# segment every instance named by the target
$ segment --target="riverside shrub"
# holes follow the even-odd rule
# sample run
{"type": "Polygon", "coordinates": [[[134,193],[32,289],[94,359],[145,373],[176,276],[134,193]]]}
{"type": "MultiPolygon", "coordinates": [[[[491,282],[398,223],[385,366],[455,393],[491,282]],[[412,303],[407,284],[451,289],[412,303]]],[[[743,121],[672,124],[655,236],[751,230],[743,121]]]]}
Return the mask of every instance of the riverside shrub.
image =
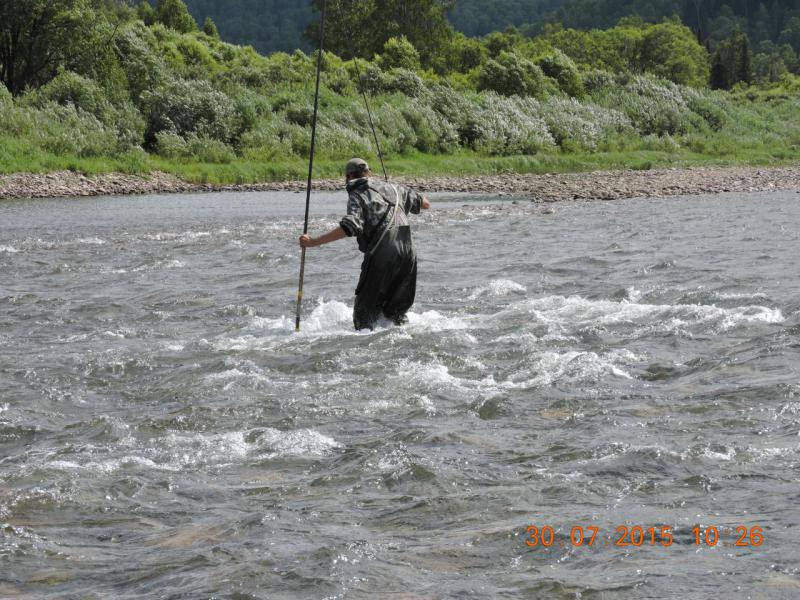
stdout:
{"type": "Polygon", "coordinates": [[[189,135],[219,141],[227,144],[236,143],[247,128],[242,115],[228,96],[212,87],[208,82],[177,79],[153,91],[143,93],[141,102],[146,121],[145,142],[152,146],[160,132],[170,132],[188,138],[189,135]]]}
{"type": "Polygon", "coordinates": [[[537,115],[539,104],[535,99],[516,97],[509,98],[493,93],[488,93],[481,98],[481,109],[474,124],[476,134],[472,145],[475,150],[492,155],[533,154],[555,146],[555,142],[544,120],[537,115]]]}
{"type": "Polygon", "coordinates": [[[413,99],[404,104],[400,111],[404,118],[414,131],[416,138],[415,148],[421,152],[432,153],[446,153],[455,151],[458,147],[459,135],[455,125],[446,119],[429,105],[418,99],[413,99]]]}
{"type": "Polygon", "coordinates": [[[573,97],[580,97],[584,95],[583,83],[576,65],[568,56],[558,49],[554,49],[552,53],[541,57],[536,60],[535,64],[540,67],[545,75],[555,81],[562,92],[573,97]]]}
{"type": "Polygon", "coordinates": [[[42,108],[27,111],[26,135],[21,136],[33,141],[43,149],[56,155],[83,157],[115,156],[118,151],[117,132],[107,129],[96,117],[83,111],[72,105],[63,106],[50,104],[42,108]]]}
{"type": "Polygon", "coordinates": [[[620,111],[600,106],[589,102],[583,103],[573,98],[551,97],[541,104],[539,112],[555,141],[564,150],[575,150],[596,151],[603,143],[633,132],[633,126],[629,118],[620,111]]]}
{"type": "Polygon", "coordinates": [[[0,109],[10,107],[13,103],[13,97],[4,84],[0,81],[0,109]]]}
{"type": "Polygon", "coordinates": [[[125,74],[131,98],[136,103],[144,91],[159,88],[169,77],[168,69],[166,63],[156,51],[158,44],[155,36],[151,30],[140,23],[135,23],[121,30],[114,39],[114,45],[119,63],[125,74]]]}
{"type": "Polygon", "coordinates": [[[96,82],[70,71],[62,71],[57,76],[44,86],[26,96],[25,101],[39,109],[51,103],[67,106],[72,105],[81,110],[96,117],[100,121],[107,124],[113,121],[113,109],[104,92],[96,82]]]}
{"type": "Polygon", "coordinates": [[[699,122],[699,116],[690,110],[678,86],[671,82],[638,75],[623,85],[603,85],[593,91],[592,98],[597,104],[610,108],[615,108],[625,113],[641,135],[677,135],[686,133],[699,122]]]}
{"type": "Polygon", "coordinates": [[[513,52],[502,51],[496,59],[489,59],[479,72],[478,79],[478,90],[483,91],[491,91],[508,96],[512,95],[542,97],[552,90],[553,86],[547,79],[541,68],[529,60],[522,57],[513,52]]]}

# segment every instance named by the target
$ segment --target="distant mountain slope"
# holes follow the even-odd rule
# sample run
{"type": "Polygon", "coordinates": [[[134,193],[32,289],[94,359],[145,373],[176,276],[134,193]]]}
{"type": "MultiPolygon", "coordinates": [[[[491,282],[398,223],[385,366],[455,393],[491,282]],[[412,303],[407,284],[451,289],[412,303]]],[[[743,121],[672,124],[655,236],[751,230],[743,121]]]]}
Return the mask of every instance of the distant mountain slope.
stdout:
{"type": "MultiPolygon", "coordinates": [[[[252,45],[261,52],[285,51],[290,52],[297,48],[308,49],[308,43],[303,37],[304,30],[313,17],[310,0],[232,0],[225,2],[213,0],[185,0],[191,12],[201,25],[207,15],[214,20],[223,38],[234,43],[252,45]]],[[[471,36],[481,36],[496,30],[502,30],[511,25],[517,26],[541,21],[544,16],[564,4],[565,0],[457,0],[455,9],[450,13],[450,19],[456,28],[471,36]]]]}
{"type": "Polygon", "coordinates": [[[216,24],[222,38],[233,43],[251,45],[264,54],[276,51],[291,52],[298,48],[308,50],[308,45],[303,37],[303,32],[312,18],[311,0],[231,0],[223,2],[216,0],[184,0],[193,15],[201,25],[206,16],[210,16],[216,24]]]}
{"type": "Polygon", "coordinates": [[[482,36],[494,31],[503,30],[512,25],[517,26],[539,23],[549,14],[564,4],[566,0],[496,0],[492,1],[474,0],[456,0],[456,6],[449,17],[455,28],[470,36],[482,36]]]}

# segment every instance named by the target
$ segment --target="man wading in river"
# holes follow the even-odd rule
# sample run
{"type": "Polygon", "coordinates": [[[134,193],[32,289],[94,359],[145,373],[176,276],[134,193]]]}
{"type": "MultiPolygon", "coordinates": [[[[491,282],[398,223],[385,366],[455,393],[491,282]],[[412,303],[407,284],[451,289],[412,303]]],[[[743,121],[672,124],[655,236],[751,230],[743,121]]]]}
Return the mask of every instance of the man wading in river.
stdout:
{"type": "Polygon", "coordinates": [[[364,160],[355,158],[348,162],[345,171],[349,196],[346,216],[341,221],[339,227],[317,238],[304,235],[300,237],[300,245],[305,248],[323,245],[347,237],[356,236],[359,248],[364,254],[360,278],[355,292],[354,323],[356,329],[373,329],[377,321],[382,315],[399,325],[407,322],[406,314],[414,302],[416,289],[417,261],[410,230],[408,213],[419,214],[421,209],[430,209],[430,203],[426,197],[408,188],[372,179],[368,164],[364,160]]]}

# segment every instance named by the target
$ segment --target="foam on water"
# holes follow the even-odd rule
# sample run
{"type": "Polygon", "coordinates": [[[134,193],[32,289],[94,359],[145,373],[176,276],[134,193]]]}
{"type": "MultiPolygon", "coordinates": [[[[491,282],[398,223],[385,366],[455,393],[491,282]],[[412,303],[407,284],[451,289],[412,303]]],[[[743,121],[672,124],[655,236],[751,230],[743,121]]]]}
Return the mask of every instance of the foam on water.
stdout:
{"type": "MultiPolygon", "coordinates": [[[[437,361],[420,362],[404,359],[398,362],[394,374],[391,378],[394,382],[397,389],[410,385],[417,387],[421,386],[427,391],[447,390],[448,389],[460,392],[466,398],[473,399],[477,392],[486,397],[491,397],[503,392],[502,386],[496,382],[493,375],[486,376],[479,378],[460,377],[450,373],[450,368],[437,361]]],[[[427,402],[423,404],[428,408],[427,402]]]]}
{"type": "Polygon", "coordinates": [[[504,383],[504,387],[525,389],[553,385],[559,383],[594,383],[606,377],[611,376],[632,380],[632,376],[623,368],[640,361],[641,358],[626,350],[615,350],[601,355],[594,352],[579,351],[557,352],[544,352],[535,358],[532,366],[524,372],[515,376],[515,380],[504,383]],[[520,377],[529,377],[520,381],[520,377]]]}
{"type": "Polygon", "coordinates": [[[0,245],[0,253],[4,253],[13,254],[17,253],[20,251],[16,248],[11,246],[4,245],[0,245]]]}
{"type": "Polygon", "coordinates": [[[520,310],[528,312],[540,322],[546,324],[560,332],[573,331],[586,327],[640,326],[636,329],[637,336],[656,330],[678,333],[688,328],[701,326],[712,331],[723,332],[745,324],[760,323],[781,323],[785,318],[779,309],[757,306],[723,308],[712,305],[663,305],[643,304],[627,301],[591,300],[578,296],[549,296],[525,301],[516,306],[520,310]]]}
{"type": "Polygon", "coordinates": [[[229,233],[228,229],[224,228],[213,232],[209,231],[161,232],[154,234],[142,235],[142,239],[159,242],[171,242],[184,244],[196,242],[215,235],[224,235],[229,233]]]}
{"type": "Polygon", "coordinates": [[[89,238],[81,238],[77,240],[77,244],[90,245],[103,245],[107,244],[106,240],[96,237],[91,237],[89,238]]]}
{"type": "Polygon", "coordinates": [[[342,444],[331,437],[310,429],[286,432],[270,428],[260,430],[257,442],[257,452],[261,458],[271,459],[281,457],[321,457],[329,455],[334,451],[344,448],[342,444]]]}
{"type": "Polygon", "coordinates": [[[42,466],[49,469],[68,472],[79,471],[100,474],[110,474],[135,468],[178,472],[188,469],[224,466],[237,463],[276,459],[286,457],[323,457],[344,446],[331,437],[310,429],[283,431],[272,428],[259,428],[252,430],[210,434],[202,433],[171,432],[163,436],[135,441],[128,445],[128,452],[123,455],[102,458],[102,455],[111,453],[114,449],[91,445],[82,447],[79,453],[69,459],[53,454],[42,466]]]}
{"type": "MultiPolygon", "coordinates": [[[[770,572],[791,575],[797,562],[796,474],[800,468],[800,388],[797,339],[800,286],[793,272],[800,207],[794,195],[620,203],[563,203],[557,219],[539,219],[541,205],[468,199],[443,202],[414,225],[421,258],[419,297],[405,327],[382,323],[372,332],[353,331],[351,291],[360,258],[352,243],[314,253],[301,334],[293,332],[298,251],[295,211],[302,214],[303,195],[238,195],[188,196],[69,202],[0,203],[0,260],[5,275],[0,305],[0,524],[0,563],[12,561],[11,592],[49,600],[71,597],[335,597],[397,595],[454,599],[469,594],[490,598],[538,589],[543,595],[669,594],[676,589],[734,597],[770,572]],[[676,526],[676,547],[658,552],[618,548],[530,550],[524,545],[525,526],[551,523],[565,541],[571,525],[591,523],[610,535],[620,523],[676,526]],[[719,525],[763,524],[766,542],[761,549],[694,548],[688,533],[695,523],[719,525]],[[759,244],[731,245],[729,231],[743,224],[759,229],[759,244]],[[748,558],[730,569],[732,551],[748,558]],[[498,245],[498,230],[515,233],[498,245]]],[[[342,206],[315,204],[314,231],[333,226],[342,206]]]]}
{"type": "MultiPolygon", "coordinates": [[[[302,319],[300,335],[317,337],[321,334],[340,334],[344,332],[351,333],[353,329],[352,324],[352,308],[341,302],[320,300],[309,316],[308,314],[302,319]]],[[[254,317],[251,322],[254,328],[295,333],[295,319],[284,315],[278,318],[254,317]]]]}
{"type": "Polygon", "coordinates": [[[434,310],[430,310],[422,313],[409,312],[407,328],[413,333],[436,333],[457,330],[465,330],[475,328],[475,323],[473,317],[451,316],[446,315],[434,310]]]}
{"type": "MultiPolygon", "coordinates": [[[[352,317],[353,308],[340,301],[328,301],[320,300],[311,313],[302,319],[300,336],[307,337],[354,335],[366,336],[395,328],[390,321],[383,319],[379,320],[374,331],[364,330],[354,331],[352,317]]],[[[432,333],[459,330],[465,330],[473,328],[472,318],[457,316],[449,316],[433,310],[420,313],[408,312],[408,324],[396,330],[401,334],[432,333]]],[[[255,317],[250,321],[254,328],[277,332],[294,334],[295,326],[294,318],[285,315],[278,318],[255,317]]],[[[239,348],[245,347],[238,343],[239,348]]]]}
{"type": "Polygon", "coordinates": [[[469,299],[473,300],[485,295],[496,297],[500,297],[510,295],[515,293],[520,294],[524,294],[528,291],[526,287],[512,280],[504,279],[492,280],[486,287],[479,287],[470,294],[469,299]]]}
{"type": "Polygon", "coordinates": [[[254,385],[269,385],[273,382],[264,370],[251,361],[238,361],[226,360],[226,365],[232,367],[225,371],[217,373],[207,374],[205,380],[211,382],[223,382],[226,390],[238,383],[244,383],[254,385]]]}

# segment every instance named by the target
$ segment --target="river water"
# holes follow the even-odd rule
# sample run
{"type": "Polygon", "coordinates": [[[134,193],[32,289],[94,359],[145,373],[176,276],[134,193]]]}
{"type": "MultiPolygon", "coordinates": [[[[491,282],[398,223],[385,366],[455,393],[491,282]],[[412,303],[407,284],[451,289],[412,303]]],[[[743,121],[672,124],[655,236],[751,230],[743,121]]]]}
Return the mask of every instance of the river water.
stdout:
{"type": "MultiPolygon", "coordinates": [[[[227,194],[7,202],[0,204],[0,598],[55,599],[621,598],[800,598],[800,470],[800,195],[777,193],[549,205],[477,196],[434,196],[434,209],[414,221],[420,260],[419,297],[406,327],[382,326],[372,333],[352,332],[351,310],[360,257],[352,239],[309,251],[303,330],[293,333],[302,194],[227,194]],[[625,527],[639,545],[617,545],[625,527]]],[[[311,229],[318,234],[336,224],[346,199],[336,194],[315,196],[311,229]]]]}

